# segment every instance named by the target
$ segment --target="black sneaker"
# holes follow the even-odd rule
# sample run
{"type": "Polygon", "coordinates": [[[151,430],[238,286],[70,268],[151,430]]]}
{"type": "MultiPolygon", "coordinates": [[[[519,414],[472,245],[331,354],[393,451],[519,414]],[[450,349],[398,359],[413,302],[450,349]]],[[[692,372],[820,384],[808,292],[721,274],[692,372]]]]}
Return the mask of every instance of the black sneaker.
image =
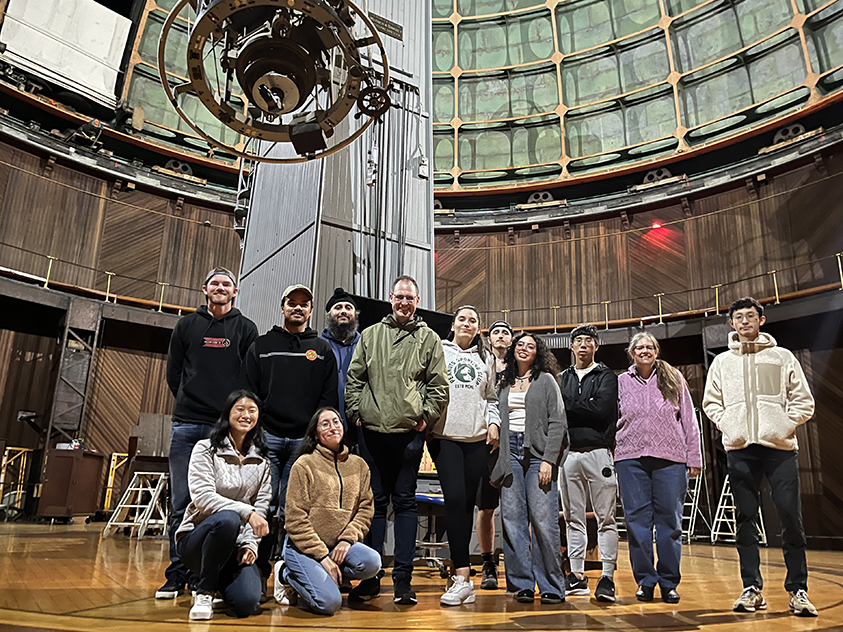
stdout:
{"type": "Polygon", "coordinates": [[[559,604],[564,602],[565,600],[564,596],[561,596],[556,593],[546,592],[541,594],[541,603],[547,605],[559,604]]]}
{"type": "Polygon", "coordinates": [[[351,580],[344,576],[343,575],[342,581],[339,585],[339,589],[342,594],[349,594],[352,588],[351,580]]]}
{"type": "Polygon", "coordinates": [[[155,596],[156,599],[175,599],[184,592],[185,587],[183,583],[168,579],[164,585],[156,591],[155,596]]]}
{"type": "Polygon", "coordinates": [[[380,596],[380,580],[377,576],[361,581],[357,586],[352,588],[348,595],[349,602],[365,602],[376,598],[380,596]]]}
{"type": "Polygon", "coordinates": [[[415,592],[411,589],[411,582],[409,578],[395,580],[394,587],[394,603],[401,605],[417,605],[417,600],[415,592]]]}
{"type": "Polygon", "coordinates": [[[518,592],[515,598],[517,602],[524,603],[531,603],[534,601],[535,595],[534,591],[529,589],[525,589],[518,592]]]}
{"type": "Polygon", "coordinates": [[[498,586],[497,566],[491,561],[487,561],[483,563],[482,570],[482,580],[480,586],[481,589],[488,590],[496,590],[498,586]]]}
{"type": "Polygon", "coordinates": [[[614,603],[616,601],[615,592],[615,585],[612,579],[606,576],[602,576],[598,583],[595,592],[595,598],[599,601],[614,603]]]}
{"type": "Polygon", "coordinates": [[[590,594],[588,587],[588,578],[584,575],[580,580],[573,572],[567,575],[565,582],[565,595],[582,595],[586,596],[590,594]]]}
{"type": "Polygon", "coordinates": [[[654,595],[654,587],[641,585],[637,590],[636,595],[637,600],[644,602],[649,602],[653,601],[654,595]]]}

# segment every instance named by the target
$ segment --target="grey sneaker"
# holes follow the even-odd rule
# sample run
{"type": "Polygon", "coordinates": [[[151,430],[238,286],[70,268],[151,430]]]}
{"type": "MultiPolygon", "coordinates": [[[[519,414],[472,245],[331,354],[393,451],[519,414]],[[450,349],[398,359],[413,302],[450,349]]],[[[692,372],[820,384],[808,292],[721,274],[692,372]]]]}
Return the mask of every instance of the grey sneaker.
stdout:
{"type": "Polygon", "coordinates": [[[733,606],[733,611],[738,612],[753,612],[766,609],[767,605],[759,588],[755,586],[751,586],[744,589],[740,596],[735,602],[733,606]]]}
{"type": "Polygon", "coordinates": [[[818,611],[810,601],[808,598],[807,592],[803,589],[792,592],[789,592],[790,599],[789,604],[789,608],[792,613],[797,616],[812,617],[818,616],[818,611]]]}

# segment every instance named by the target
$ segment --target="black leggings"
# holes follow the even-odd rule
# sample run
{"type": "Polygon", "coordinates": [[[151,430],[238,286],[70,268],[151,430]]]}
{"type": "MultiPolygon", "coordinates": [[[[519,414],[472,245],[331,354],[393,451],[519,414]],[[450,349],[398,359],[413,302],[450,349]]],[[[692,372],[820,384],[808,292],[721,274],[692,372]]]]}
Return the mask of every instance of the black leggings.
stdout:
{"type": "Polygon", "coordinates": [[[429,445],[429,450],[436,465],[445,503],[447,536],[452,560],[456,569],[470,566],[469,546],[474,523],[474,508],[478,488],[482,477],[487,474],[487,466],[489,458],[489,447],[484,440],[469,443],[442,439],[432,439],[429,445]]]}

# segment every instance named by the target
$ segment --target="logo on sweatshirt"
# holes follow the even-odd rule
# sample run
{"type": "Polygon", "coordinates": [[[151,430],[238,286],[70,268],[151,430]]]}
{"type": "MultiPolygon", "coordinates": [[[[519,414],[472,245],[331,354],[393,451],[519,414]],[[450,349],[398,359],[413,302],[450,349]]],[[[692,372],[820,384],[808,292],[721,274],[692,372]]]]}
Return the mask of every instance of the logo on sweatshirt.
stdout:
{"type": "Polygon", "coordinates": [[[316,351],[312,349],[306,351],[305,356],[308,360],[313,361],[315,361],[318,357],[318,355],[316,351]]]}
{"type": "Polygon", "coordinates": [[[453,388],[476,388],[482,380],[483,376],[474,364],[466,360],[458,359],[448,364],[449,380],[453,388]]]}
{"type": "Polygon", "coordinates": [[[227,348],[231,345],[231,341],[226,338],[219,338],[205,337],[203,347],[211,348],[215,348],[222,349],[227,348]]]}

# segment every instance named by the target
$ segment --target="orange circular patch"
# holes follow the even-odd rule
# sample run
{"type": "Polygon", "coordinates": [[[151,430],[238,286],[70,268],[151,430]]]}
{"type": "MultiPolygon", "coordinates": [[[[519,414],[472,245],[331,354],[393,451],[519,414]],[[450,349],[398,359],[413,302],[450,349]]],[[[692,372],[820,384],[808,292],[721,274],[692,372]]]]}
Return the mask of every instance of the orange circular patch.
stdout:
{"type": "Polygon", "coordinates": [[[305,353],[305,356],[308,360],[313,361],[317,359],[318,355],[316,351],[311,349],[305,353]]]}

